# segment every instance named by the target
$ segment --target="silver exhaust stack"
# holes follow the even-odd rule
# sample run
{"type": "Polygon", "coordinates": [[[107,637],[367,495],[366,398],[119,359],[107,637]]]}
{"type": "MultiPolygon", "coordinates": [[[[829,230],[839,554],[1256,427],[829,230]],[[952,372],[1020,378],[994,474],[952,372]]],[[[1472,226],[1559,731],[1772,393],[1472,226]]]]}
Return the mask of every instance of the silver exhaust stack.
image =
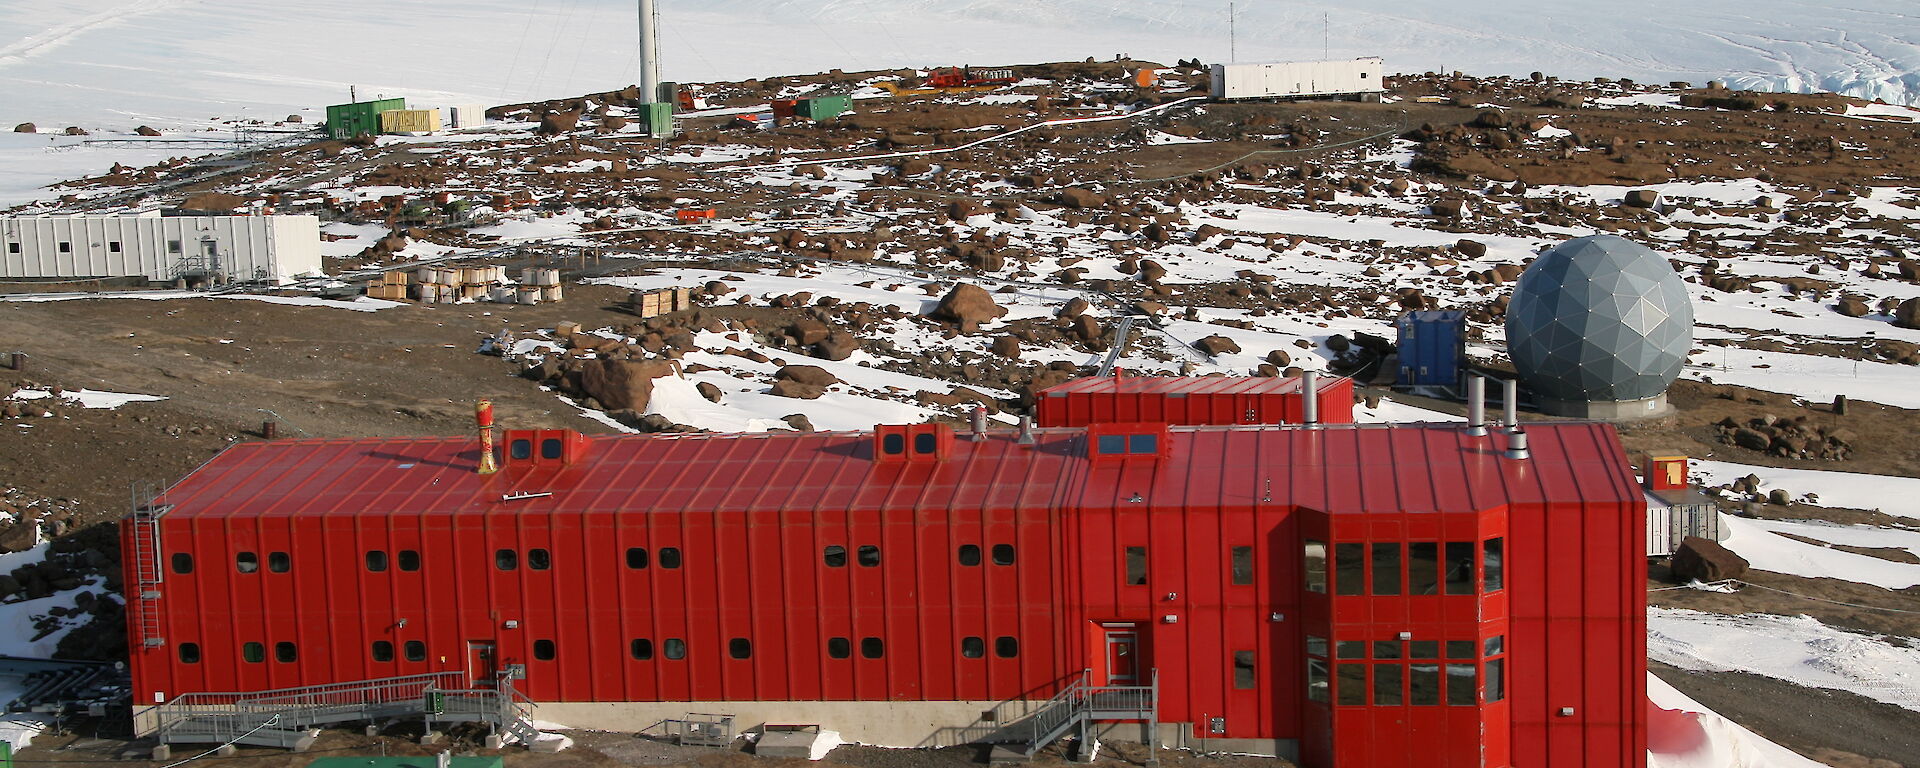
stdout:
{"type": "Polygon", "coordinates": [[[1317,427],[1319,423],[1319,418],[1317,398],[1318,372],[1309,370],[1302,373],[1302,407],[1303,423],[1310,428],[1317,427]]]}
{"type": "Polygon", "coordinates": [[[1465,434],[1475,437],[1482,437],[1490,434],[1486,424],[1485,401],[1485,378],[1476,374],[1469,377],[1467,394],[1468,406],[1468,427],[1465,434]]]}

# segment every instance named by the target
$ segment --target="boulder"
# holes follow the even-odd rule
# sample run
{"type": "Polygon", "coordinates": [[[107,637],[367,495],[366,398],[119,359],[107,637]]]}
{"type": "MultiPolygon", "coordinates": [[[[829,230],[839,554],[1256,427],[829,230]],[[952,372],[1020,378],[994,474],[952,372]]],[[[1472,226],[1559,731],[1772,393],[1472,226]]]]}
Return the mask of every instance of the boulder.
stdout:
{"type": "Polygon", "coordinates": [[[1142,278],[1147,281],[1156,283],[1161,281],[1166,276],[1167,271],[1163,266],[1152,260],[1141,261],[1140,272],[1142,278]]]}
{"type": "Polygon", "coordinates": [[[1100,322],[1094,316],[1083,314],[1074,316],[1069,327],[1069,332],[1074,336],[1085,341],[1091,341],[1104,336],[1104,330],[1100,322]]]}
{"type": "Polygon", "coordinates": [[[673,365],[663,361],[643,361],[595,359],[582,362],[579,371],[579,385],[582,394],[597,401],[608,411],[624,410],[645,411],[653,389],[653,379],[674,374],[673,365]]]}
{"type": "Polygon", "coordinates": [[[834,361],[846,360],[859,348],[858,339],[853,335],[843,331],[835,330],[813,345],[814,356],[824,359],[834,361]]]}
{"type": "Polygon", "coordinates": [[[1059,316],[1065,318],[1072,318],[1080,316],[1090,308],[1090,303],[1083,298],[1075,297],[1067,302],[1059,312],[1059,316]]]}
{"type": "Polygon", "coordinates": [[[290,123],[300,124],[304,123],[304,116],[297,114],[290,114],[285,117],[283,122],[290,123]]]}
{"type": "Polygon", "coordinates": [[[64,130],[64,134],[70,136],[86,136],[91,134],[86,130],[77,126],[70,126],[64,130]]]}
{"type": "Polygon", "coordinates": [[[1623,201],[1626,206],[1642,208],[1652,208],[1657,204],[1660,198],[1660,194],[1657,190],[1645,189],[1628,191],[1623,201]]]}
{"type": "Polygon", "coordinates": [[[789,334],[799,343],[803,345],[810,345],[817,344],[826,339],[832,330],[827,325],[813,318],[802,318],[795,321],[789,328],[789,334]]]}
{"type": "Polygon", "coordinates": [[[14,129],[14,132],[19,133],[37,133],[37,126],[30,122],[18,124],[14,129]]]}
{"type": "Polygon", "coordinates": [[[1020,359],[1020,346],[1019,339],[1010,335],[1003,335],[993,340],[991,347],[992,354],[1011,359],[1020,359]]]}
{"type": "Polygon", "coordinates": [[[775,396],[799,399],[817,399],[825,393],[824,387],[814,385],[791,380],[779,380],[774,383],[770,391],[775,396]]]}
{"type": "Polygon", "coordinates": [[[1754,429],[1743,427],[1735,430],[1732,436],[1732,441],[1737,446],[1757,451],[1766,451],[1771,445],[1772,441],[1770,437],[1754,429]]]}
{"type": "Polygon", "coordinates": [[[806,414],[791,414],[782,418],[782,420],[798,432],[812,432],[816,429],[806,414]]]}
{"type": "Polygon", "coordinates": [[[143,125],[136,128],[135,133],[140,136],[155,137],[162,135],[160,131],[148,126],[143,125]]]}
{"type": "Polygon", "coordinates": [[[1433,214],[1438,217],[1452,219],[1458,219],[1463,217],[1465,209],[1463,201],[1455,199],[1435,200],[1430,206],[1433,214]]]}
{"type": "Polygon", "coordinates": [[[1076,187],[1063,190],[1059,195],[1059,204],[1072,208],[1084,209],[1089,208],[1095,208],[1105,205],[1107,201],[1106,197],[1087,189],[1076,187]]]}
{"type": "Polygon", "coordinates": [[[1912,329],[1920,329],[1920,297],[1906,299],[1895,309],[1893,323],[1897,327],[1912,329]]]}
{"type": "Polygon", "coordinates": [[[1848,317],[1862,317],[1870,312],[1870,308],[1866,302],[1857,297],[1843,297],[1837,301],[1835,308],[1838,313],[1848,317]]]}
{"type": "Polygon", "coordinates": [[[1280,369],[1285,369],[1291,365],[1291,360],[1290,355],[1283,350],[1279,349],[1274,349],[1265,356],[1266,361],[1280,369]]]}
{"type": "Polygon", "coordinates": [[[1458,253],[1467,258],[1482,258],[1486,253],[1487,248],[1485,244],[1471,239],[1461,239],[1456,244],[1455,248],[1458,253]]]}
{"type": "Polygon", "coordinates": [[[979,286],[968,283],[962,283],[957,285],[942,298],[931,314],[933,319],[953,323],[964,333],[977,332],[981,323],[995,320],[1007,314],[1007,310],[996,303],[989,292],[979,286]]]}
{"type": "Polygon", "coordinates": [[[1243,349],[1231,339],[1220,335],[1213,335],[1200,339],[1192,344],[1195,348],[1211,356],[1216,356],[1226,353],[1240,353],[1243,349]]]}
{"type": "Polygon", "coordinates": [[[576,129],[581,115],[577,110],[567,112],[551,112],[542,117],[537,133],[544,135],[556,135],[570,132],[576,129]]]}
{"type": "Polygon", "coordinates": [[[1685,538],[1672,556],[1670,568],[1675,579],[1684,582],[1695,580],[1709,582],[1738,578],[1744,575],[1750,565],[1748,561],[1713,540],[1690,536],[1685,538]]]}
{"type": "Polygon", "coordinates": [[[804,385],[814,386],[823,388],[843,382],[830,372],[817,366],[809,365],[786,365],[775,373],[776,381],[789,381],[804,385]]]}
{"type": "Polygon", "coordinates": [[[699,382],[696,386],[696,390],[705,398],[711,402],[717,403],[721,402],[723,394],[719,387],[709,382],[699,382]]]}

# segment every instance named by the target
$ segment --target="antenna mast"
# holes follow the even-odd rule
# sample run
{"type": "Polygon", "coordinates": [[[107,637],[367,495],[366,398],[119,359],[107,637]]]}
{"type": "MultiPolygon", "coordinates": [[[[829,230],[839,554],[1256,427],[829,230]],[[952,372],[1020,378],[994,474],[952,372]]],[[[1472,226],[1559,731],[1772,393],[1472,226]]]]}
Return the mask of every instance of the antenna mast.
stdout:
{"type": "Polygon", "coordinates": [[[660,84],[659,43],[657,26],[658,16],[654,0],[639,0],[638,4],[640,77],[638,85],[642,103],[653,103],[662,101],[662,96],[658,93],[660,84]]]}
{"type": "Polygon", "coordinates": [[[1235,3],[1230,0],[1229,5],[1229,36],[1230,48],[1229,63],[1237,62],[1237,51],[1236,20],[1235,3]]]}

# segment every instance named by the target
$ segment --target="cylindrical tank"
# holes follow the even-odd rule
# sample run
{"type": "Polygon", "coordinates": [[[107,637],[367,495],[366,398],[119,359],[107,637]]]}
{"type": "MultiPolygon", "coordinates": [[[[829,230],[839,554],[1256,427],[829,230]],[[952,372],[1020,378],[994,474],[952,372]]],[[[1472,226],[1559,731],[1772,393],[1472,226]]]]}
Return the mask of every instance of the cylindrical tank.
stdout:
{"type": "MultiPolygon", "coordinates": [[[[1505,318],[1510,354],[1522,381],[1546,404],[1585,404],[1651,401],[1662,397],[1681,371],[1692,342],[1693,314],[1685,284],[1664,257],[1641,245],[1611,234],[1574,239],[1542,254],[1525,271],[1516,284],[1505,318]]],[[[1588,409],[1564,415],[1608,416],[1613,414],[1588,409]]],[[[1643,411],[1664,410],[1664,403],[1650,403],[1643,411]]]]}

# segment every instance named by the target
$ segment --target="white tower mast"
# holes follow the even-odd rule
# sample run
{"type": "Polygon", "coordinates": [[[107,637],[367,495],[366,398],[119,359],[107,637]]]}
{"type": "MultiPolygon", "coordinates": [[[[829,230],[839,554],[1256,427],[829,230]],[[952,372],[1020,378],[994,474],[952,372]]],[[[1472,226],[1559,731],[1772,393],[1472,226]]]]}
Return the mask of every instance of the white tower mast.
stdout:
{"type": "Polygon", "coordinates": [[[659,43],[657,24],[657,13],[654,0],[638,0],[640,77],[638,85],[642,102],[649,103],[661,102],[663,97],[658,93],[660,84],[659,43]]]}

